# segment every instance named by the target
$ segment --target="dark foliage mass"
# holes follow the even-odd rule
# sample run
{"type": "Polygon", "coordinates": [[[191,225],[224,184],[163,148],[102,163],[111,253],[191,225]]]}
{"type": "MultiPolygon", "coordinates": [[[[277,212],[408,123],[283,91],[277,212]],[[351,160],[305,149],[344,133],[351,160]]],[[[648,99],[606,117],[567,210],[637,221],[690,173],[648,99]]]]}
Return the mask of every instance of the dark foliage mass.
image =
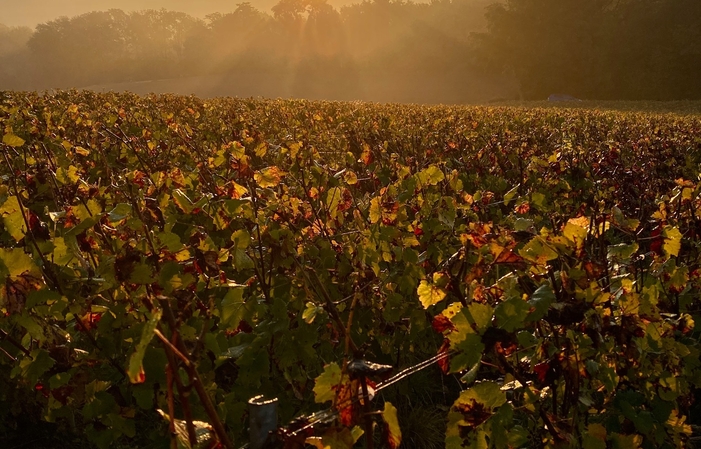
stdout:
{"type": "Polygon", "coordinates": [[[426,3],[380,0],[368,1],[336,10],[323,0],[281,0],[269,13],[261,12],[248,3],[240,3],[232,13],[213,13],[203,20],[167,10],[131,12],[113,10],[66,17],[38,25],[36,29],[0,27],[0,88],[28,90],[81,87],[189,93],[210,96],[226,95],[455,103],[503,98],[544,99],[555,92],[590,99],[701,99],[701,85],[695,81],[701,68],[701,6],[695,0],[600,0],[588,1],[566,0],[443,0],[426,3]]]}

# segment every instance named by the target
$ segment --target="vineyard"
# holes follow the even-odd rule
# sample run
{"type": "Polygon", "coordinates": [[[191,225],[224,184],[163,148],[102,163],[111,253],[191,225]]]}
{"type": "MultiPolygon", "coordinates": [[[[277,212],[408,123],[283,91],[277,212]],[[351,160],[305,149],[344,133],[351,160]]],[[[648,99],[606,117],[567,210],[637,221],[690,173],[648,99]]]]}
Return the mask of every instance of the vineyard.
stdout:
{"type": "Polygon", "coordinates": [[[551,108],[461,107],[152,96],[72,91],[40,94],[0,92],[0,439],[20,447],[42,433],[81,440],[82,447],[112,448],[241,447],[249,442],[248,400],[257,395],[278,399],[280,429],[270,436],[271,447],[348,449],[352,447],[549,448],[623,449],[693,447],[701,413],[701,335],[694,325],[701,315],[701,117],[694,115],[551,108]]]}

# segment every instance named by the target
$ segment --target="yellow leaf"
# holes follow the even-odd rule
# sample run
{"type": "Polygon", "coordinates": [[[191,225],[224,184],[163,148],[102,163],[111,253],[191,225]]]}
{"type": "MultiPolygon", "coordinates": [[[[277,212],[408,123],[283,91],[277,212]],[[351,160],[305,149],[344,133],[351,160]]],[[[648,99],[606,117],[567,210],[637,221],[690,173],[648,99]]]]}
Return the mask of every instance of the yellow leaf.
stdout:
{"type": "Polygon", "coordinates": [[[595,423],[593,423],[588,425],[588,431],[589,435],[601,440],[606,440],[607,434],[606,428],[603,425],[595,423]]]}
{"type": "Polygon", "coordinates": [[[663,231],[664,240],[663,249],[664,252],[667,257],[675,256],[674,257],[678,256],[679,252],[681,248],[681,243],[682,235],[680,231],[675,227],[670,226],[666,226],[663,231]]]}
{"type": "Polygon", "coordinates": [[[2,220],[5,228],[8,232],[17,242],[24,238],[26,231],[26,224],[20,208],[19,202],[16,196],[11,196],[0,208],[0,217],[2,220]]]}
{"type": "Polygon", "coordinates": [[[82,147],[78,146],[75,149],[76,154],[83,156],[88,156],[90,153],[90,151],[82,147]]]}
{"type": "Polygon", "coordinates": [[[376,223],[380,220],[382,216],[382,212],[381,199],[380,197],[376,197],[371,200],[370,207],[369,217],[372,224],[376,223]]]}
{"type": "Polygon", "coordinates": [[[386,428],[386,434],[388,448],[394,449],[398,448],[401,443],[402,435],[397,416],[397,409],[390,402],[386,402],[382,413],[382,417],[385,422],[386,428]]]}
{"type": "Polygon", "coordinates": [[[67,170],[63,167],[59,167],[56,172],[56,180],[60,183],[66,185],[71,185],[76,183],[80,178],[77,167],[71,165],[67,170]]]}
{"type": "Polygon", "coordinates": [[[17,136],[12,133],[8,133],[3,136],[2,142],[7,145],[11,147],[18,147],[24,145],[25,141],[25,140],[17,136]]]}
{"type": "Polygon", "coordinates": [[[417,290],[418,297],[424,308],[428,308],[430,306],[438,303],[443,300],[447,296],[446,292],[442,289],[434,285],[430,284],[425,280],[422,280],[417,290]]]}
{"type": "Polygon", "coordinates": [[[284,176],[284,172],[277,167],[273,166],[264,169],[253,175],[255,180],[260,186],[264,188],[275,187],[280,183],[282,176],[284,176]]]}

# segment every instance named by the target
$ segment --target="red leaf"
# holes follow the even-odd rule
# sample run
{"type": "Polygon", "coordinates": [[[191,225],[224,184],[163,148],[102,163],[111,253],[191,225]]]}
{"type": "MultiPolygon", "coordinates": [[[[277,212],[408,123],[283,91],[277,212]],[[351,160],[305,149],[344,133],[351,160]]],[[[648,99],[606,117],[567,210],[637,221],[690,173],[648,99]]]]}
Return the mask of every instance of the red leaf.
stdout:
{"type": "Polygon", "coordinates": [[[135,381],[131,382],[134,384],[141,384],[145,382],[146,381],[146,377],[145,372],[143,368],[143,366],[141,366],[136,378],[135,381]]]}
{"type": "Polygon", "coordinates": [[[524,259],[519,255],[515,253],[511,249],[505,250],[500,253],[497,257],[494,262],[496,264],[516,264],[524,262],[524,259]]]}
{"type": "Polygon", "coordinates": [[[661,224],[651,232],[652,241],[650,247],[651,251],[656,253],[658,255],[663,255],[663,247],[664,239],[662,235],[662,230],[663,228],[661,224]]]}
{"type": "Polygon", "coordinates": [[[540,382],[545,382],[546,378],[547,375],[550,369],[550,364],[547,362],[544,362],[537,364],[533,367],[534,371],[537,375],[540,382]]]}
{"type": "Polygon", "coordinates": [[[527,214],[530,210],[530,204],[527,202],[521,204],[516,206],[514,210],[517,214],[522,214],[520,215],[527,214]]]}
{"type": "Polygon", "coordinates": [[[447,316],[442,314],[435,316],[432,322],[432,326],[435,331],[439,333],[443,333],[447,330],[452,331],[456,329],[454,325],[447,316]]]}
{"type": "MultiPolygon", "coordinates": [[[[439,367],[444,374],[448,374],[450,370],[450,357],[446,356],[446,357],[440,359],[437,363],[439,367]]],[[[444,339],[443,343],[438,352],[438,354],[447,353],[449,349],[450,345],[450,341],[448,339],[444,339]]]]}

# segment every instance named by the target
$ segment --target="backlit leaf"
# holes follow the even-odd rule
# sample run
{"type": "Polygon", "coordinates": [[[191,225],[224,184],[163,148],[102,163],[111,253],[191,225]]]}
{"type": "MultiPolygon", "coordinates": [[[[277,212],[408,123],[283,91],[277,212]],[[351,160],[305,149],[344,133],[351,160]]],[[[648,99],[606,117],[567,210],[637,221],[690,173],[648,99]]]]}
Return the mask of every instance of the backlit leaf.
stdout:
{"type": "Polygon", "coordinates": [[[385,402],[384,409],[382,413],[382,417],[385,423],[385,429],[384,433],[387,446],[391,449],[397,449],[401,443],[402,435],[397,416],[397,409],[389,402],[385,402]]]}
{"type": "Polygon", "coordinates": [[[24,145],[25,141],[25,140],[16,135],[12,133],[6,133],[8,134],[4,134],[2,141],[5,145],[7,145],[11,147],[18,147],[24,145]]]}
{"type": "Polygon", "coordinates": [[[243,297],[244,287],[236,287],[228,290],[221,303],[221,319],[224,324],[231,328],[236,328],[242,318],[245,311],[245,302],[243,297]]]}
{"type": "Polygon", "coordinates": [[[280,183],[281,179],[284,174],[284,172],[277,167],[273,166],[264,169],[258,172],[253,176],[258,185],[264,188],[275,187],[280,183]]]}
{"type": "Polygon", "coordinates": [[[662,234],[664,237],[663,251],[667,257],[678,256],[681,248],[681,243],[682,235],[680,231],[675,227],[670,226],[666,226],[663,231],[662,234]]]}
{"type": "Polygon", "coordinates": [[[2,217],[4,227],[7,231],[17,242],[24,238],[26,231],[26,224],[22,214],[19,202],[16,196],[11,196],[0,207],[0,217],[2,217]]]}
{"type": "Polygon", "coordinates": [[[436,304],[440,302],[445,298],[447,294],[444,289],[432,284],[425,280],[422,280],[419,285],[417,291],[418,296],[420,301],[424,308],[427,308],[432,305],[436,304]]]}
{"type": "Polygon", "coordinates": [[[527,302],[519,298],[511,298],[499,304],[495,310],[495,316],[499,327],[509,332],[511,332],[523,326],[524,321],[528,314],[530,307],[527,302]]]}
{"type": "Polygon", "coordinates": [[[420,185],[424,186],[431,185],[436,185],[445,179],[445,175],[444,174],[439,167],[435,165],[432,165],[417,174],[420,185]]]}
{"type": "Polygon", "coordinates": [[[544,265],[549,261],[557,258],[559,254],[545,242],[542,237],[538,236],[529,241],[524,247],[519,250],[519,254],[526,259],[531,261],[539,265],[544,265]]]}
{"type": "Polygon", "coordinates": [[[545,283],[538,288],[531,296],[530,300],[528,300],[528,306],[530,306],[530,313],[528,316],[528,321],[538,321],[546,315],[551,304],[556,301],[556,297],[550,283],[545,283]]]}
{"type": "Polygon", "coordinates": [[[153,309],[150,319],[146,323],[142,331],[141,337],[134,351],[130,357],[127,372],[132,383],[143,383],[144,379],[142,362],[147,348],[153,337],[154,333],[162,315],[162,311],[159,309],[153,309]]]}
{"type": "Polygon", "coordinates": [[[334,400],[340,384],[342,376],[341,368],[335,363],[325,365],[324,372],[315,379],[315,385],[313,389],[316,403],[322,403],[334,400]]]}

